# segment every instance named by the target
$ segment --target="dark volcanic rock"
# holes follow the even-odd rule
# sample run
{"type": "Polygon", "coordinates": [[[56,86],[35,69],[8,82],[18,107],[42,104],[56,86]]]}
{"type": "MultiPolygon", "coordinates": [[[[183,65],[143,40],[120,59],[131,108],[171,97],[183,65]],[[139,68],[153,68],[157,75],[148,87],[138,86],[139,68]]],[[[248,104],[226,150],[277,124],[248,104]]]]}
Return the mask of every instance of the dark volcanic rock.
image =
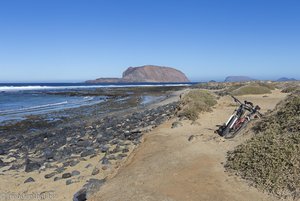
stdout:
{"type": "Polygon", "coordinates": [[[53,173],[46,174],[44,177],[47,179],[48,179],[56,175],[56,172],[51,172],[53,173]]]}
{"type": "Polygon", "coordinates": [[[6,165],[0,158],[0,167],[4,167],[6,165]]]}
{"type": "Polygon", "coordinates": [[[99,180],[97,179],[90,179],[87,184],[84,185],[82,189],[81,189],[76,193],[75,193],[73,197],[73,201],[86,201],[89,197],[90,196],[101,189],[99,188],[104,184],[106,180],[104,179],[99,180]]]}
{"type": "Polygon", "coordinates": [[[5,155],[7,153],[2,149],[0,149],[0,155],[5,155]]]}
{"type": "Polygon", "coordinates": [[[24,183],[35,182],[35,180],[31,177],[30,177],[24,181],[24,183]]]}
{"type": "Polygon", "coordinates": [[[80,175],[80,172],[76,170],[75,170],[71,172],[71,175],[74,176],[80,175]]]}
{"type": "Polygon", "coordinates": [[[84,157],[95,154],[96,153],[95,150],[91,149],[90,150],[86,150],[82,152],[80,156],[83,157],[84,157]]]}
{"type": "Polygon", "coordinates": [[[44,155],[46,159],[53,159],[54,155],[53,151],[50,149],[48,148],[44,150],[44,155]]]}
{"type": "Polygon", "coordinates": [[[28,159],[27,158],[25,165],[25,172],[31,172],[37,170],[41,167],[41,166],[42,165],[37,162],[32,161],[28,159]]]}
{"type": "Polygon", "coordinates": [[[95,167],[92,172],[92,175],[96,175],[99,174],[100,170],[99,169],[95,167]]]}
{"type": "Polygon", "coordinates": [[[62,175],[62,178],[66,179],[64,178],[68,178],[72,177],[72,174],[70,173],[65,173],[62,175]]]}
{"type": "Polygon", "coordinates": [[[177,122],[173,122],[171,128],[173,129],[174,128],[181,127],[184,125],[180,122],[176,121],[177,122]]]}

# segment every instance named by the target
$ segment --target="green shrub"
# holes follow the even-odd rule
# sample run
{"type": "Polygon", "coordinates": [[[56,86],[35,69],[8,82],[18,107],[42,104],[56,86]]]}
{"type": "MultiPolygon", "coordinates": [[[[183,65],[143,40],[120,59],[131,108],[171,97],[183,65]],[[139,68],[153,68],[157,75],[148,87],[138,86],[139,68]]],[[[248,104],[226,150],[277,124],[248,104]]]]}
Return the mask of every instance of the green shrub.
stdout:
{"type": "Polygon", "coordinates": [[[215,96],[210,93],[206,91],[200,90],[192,90],[188,92],[188,93],[184,95],[180,102],[179,116],[183,116],[193,121],[194,121],[199,118],[198,117],[201,112],[204,112],[211,111],[211,107],[215,105],[217,103],[216,98],[215,96]]]}

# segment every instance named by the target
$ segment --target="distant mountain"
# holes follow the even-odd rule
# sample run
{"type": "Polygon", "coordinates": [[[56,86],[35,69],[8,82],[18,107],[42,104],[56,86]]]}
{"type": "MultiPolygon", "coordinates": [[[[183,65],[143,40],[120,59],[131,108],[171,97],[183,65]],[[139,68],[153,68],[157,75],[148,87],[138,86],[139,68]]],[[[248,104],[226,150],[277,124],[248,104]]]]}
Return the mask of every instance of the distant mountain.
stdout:
{"type": "Polygon", "coordinates": [[[277,80],[276,81],[280,82],[293,81],[297,81],[297,80],[293,78],[289,78],[284,77],[280,78],[277,80]]]}
{"type": "Polygon", "coordinates": [[[146,66],[134,67],[129,67],[125,72],[124,70],[122,78],[100,78],[93,80],[86,81],[86,83],[118,83],[123,82],[121,83],[142,82],[171,82],[169,83],[176,82],[190,82],[186,75],[180,71],[174,68],[150,65],[144,65],[146,66]]]}
{"type": "Polygon", "coordinates": [[[229,76],[227,77],[226,77],[224,82],[244,82],[257,80],[246,76],[229,76]]]}

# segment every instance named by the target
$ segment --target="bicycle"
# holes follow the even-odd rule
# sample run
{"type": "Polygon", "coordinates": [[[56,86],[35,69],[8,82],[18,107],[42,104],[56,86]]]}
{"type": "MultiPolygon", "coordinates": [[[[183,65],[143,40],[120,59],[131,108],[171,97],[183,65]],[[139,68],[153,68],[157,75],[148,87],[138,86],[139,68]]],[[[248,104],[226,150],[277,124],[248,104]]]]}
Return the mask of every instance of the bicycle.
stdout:
{"type": "Polygon", "coordinates": [[[261,108],[257,105],[254,107],[253,103],[248,101],[244,101],[244,103],[243,103],[235,97],[231,95],[231,96],[235,102],[239,104],[239,106],[230,117],[226,123],[219,127],[216,131],[219,135],[225,137],[223,138],[229,139],[235,137],[241,130],[245,128],[252,119],[262,117],[262,115],[259,111],[261,108]]]}

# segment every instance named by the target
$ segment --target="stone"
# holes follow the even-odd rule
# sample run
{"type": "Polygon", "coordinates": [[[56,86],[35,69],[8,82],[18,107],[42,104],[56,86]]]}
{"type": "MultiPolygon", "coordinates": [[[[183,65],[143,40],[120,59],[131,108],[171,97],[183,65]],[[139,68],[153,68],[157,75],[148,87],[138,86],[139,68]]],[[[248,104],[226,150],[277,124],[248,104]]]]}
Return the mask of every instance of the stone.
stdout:
{"type": "Polygon", "coordinates": [[[82,152],[80,156],[83,157],[89,156],[90,155],[95,154],[95,150],[93,149],[88,149],[90,150],[86,150],[82,152]]]}
{"type": "Polygon", "coordinates": [[[75,193],[73,197],[73,201],[86,201],[89,197],[95,193],[100,190],[101,186],[104,185],[104,184],[106,180],[104,179],[98,180],[100,179],[90,179],[87,184],[84,185],[82,189],[75,193]]]}
{"type": "Polygon", "coordinates": [[[69,185],[73,183],[72,180],[73,179],[69,179],[67,180],[66,181],[66,185],[69,185]]]}
{"type": "Polygon", "coordinates": [[[64,173],[62,176],[63,180],[64,179],[72,177],[72,174],[71,173],[64,173]]]}
{"type": "Polygon", "coordinates": [[[92,164],[89,164],[85,166],[85,168],[89,168],[92,167],[92,164]]]}
{"type": "Polygon", "coordinates": [[[71,175],[74,176],[80,175],[80,172],[76,170],[75,170],[71,172],[71,175]]]}
{"type": "Polygon", "coordinates": [[[91,145],[91,142],[89,141],[80,139],[79,141],[78,139],[77,146],[83,147],[87,147],[91,145]]]}
{"type": "Polygon", "coordinates": [[[176,121],[177,122],[173,122],[171,127],[172,129],[175,128],[183,126],[184,125],[180,122],[176,121]]]}
{"type": "Polygon", "coordinates": [[[0,155],[5,155],[7,153],[2,149],[0,149],[0,155]]]}
{"type": "Polygon", "coordinates": [[[77,164],[81,162],[78,160],[74,160],[70,162],[70,166],[73,167],[77,165],[77,164]]]}
{"type": "Polygon", "coordinates": [[[190,137],[189,135],[188,141],[193,141],[195,138],[194,134],[193,136],[192,134],[190,137]]]}
{"type": "Polygon", "coordinates": [[[87,194],[86,196],[87,192],[87,191],[84,187],[83,189],[81,189],[77,192],[75,193],[73,197],[73,201],[86,201],[87,199],[87,194]]]}
{"type": "Polygon", "coordinates": [[[95,167],[92,172],[92,175],[96,175],[99,174],[100,170],[99,169],[95,167]]]}
{"type": "Polygon", "coordinates": [[[0,158],[0,167],[4,167],[6,165],[0,158]]]}
{"type": "Polygon", "coordinates": [[[30,177],[23,182],[26,183],[35,182],[35,180],[31,177],[30,177]]]}
{"type": "Polygon", "coordinates": [[[31,172],[37,170],[41,167],[41,166],[42,165],[37,162],[32,161],[28,159],[27,159],[25,163],[25,172],[31,172]]]}
{"type": "Polygon", "coordinates": [[[44,156],[47,160],[52,159],[54,158],[54,154],[52,150],[48,148],[44,150],[44,156]]]}
{"type": "Polygon", "coordinates": [[[110,155],[106,158],[109,160],[116,160],[116,156],[114,155],[110,155]]]}
{"type": "Polygon", "coordinates": [[[122,153],[126,153],[130,151],[129,150],[128,148],[124,148],[122,151],[122,153]]]}
{"type": "Polygon", "coordinates": [[[52,172],[52,173],[47,174],[43,177],[47,179],[51,178],[56,175],[56,172],[52,172]]]}
{"type": "Polygon", "coordinates": [[[55,176],[54,181],[57,181],[61,179],[60,177],[56,177],[55,176]]]}
{"type": "Polygon", "coordinates": [[[65,171],[67,169],[63,167],[60,167],[55,170],[57,173],[61,173],[65,171]]]}
{"type": "Polygon", "coordinates": [[[101,160],[101,164],[106,165],[110,164],[109,160],[107,159],[109,158],[103,157],[101,160]]]}
{"type": "Polygon", "coordinates": [[[105,145],[100,147],[100,151],[103,153],[107,152],[109,150],[109,146],[105,145]]]}

